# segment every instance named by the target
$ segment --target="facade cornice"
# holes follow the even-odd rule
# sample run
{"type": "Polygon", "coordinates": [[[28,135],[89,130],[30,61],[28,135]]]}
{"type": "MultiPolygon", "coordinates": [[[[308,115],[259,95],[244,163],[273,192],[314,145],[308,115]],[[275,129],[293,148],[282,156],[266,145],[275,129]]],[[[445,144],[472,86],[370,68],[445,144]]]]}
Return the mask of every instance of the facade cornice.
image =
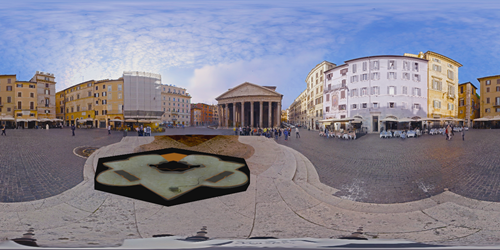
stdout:
{"type": "Polygon", "coordinates": [[[500,78],[500,75],[497,75],[493,76],[488,76],[480,78],[477,78],[478,81],[484,80],[488,80],[488,78],[500,78]]]}
{"type": "Polygon", "coordinates": [[[462,67],[463,65],[454,60],[450,58],[435,52],[429,51],[428,51],[423,54],[435,56],[453,63],[458,67],[462,67]]]}
{"type": "Polygon", "coordinates": [[[307,84],[307,79],[309,79],[311,75],[312,74],[321,67],[326,64],[332,64],[334,67],[335,69],[336,65],[336,64],[329,62],[325,60],[325,61],[322,62],[316,65],[308,74],[305,80],[307,84]]]}

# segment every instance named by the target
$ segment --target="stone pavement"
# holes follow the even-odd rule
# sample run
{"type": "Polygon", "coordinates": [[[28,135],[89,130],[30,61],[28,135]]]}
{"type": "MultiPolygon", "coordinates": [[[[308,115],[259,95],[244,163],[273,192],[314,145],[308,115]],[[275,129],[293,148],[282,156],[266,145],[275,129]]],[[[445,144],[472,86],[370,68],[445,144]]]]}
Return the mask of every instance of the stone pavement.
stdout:
{"type": "Polygon", "coordinates": [[[85,161],[83,182],[64,193],[45,199],[27,202],[0,203],[0,239],[20,237],[29,227],[34,227],[36,240],[40,246],[80,247],[121,245],[123,239],[151,237],[155,234],[172,234],[182,236],[191,236],[203,226],[207,226],[209,238],[244,238],[258,236],[272,236],[280,238],[291,238],[304,237],[325,238],[349,235],[359,227],[363,227],[366,235],[371,238],[388,239],[403,239],[426,243],[456,245],[491,245],[500,243],[500,203],[474,200],[446,191],[434,196],[416,201],[396,204],[378,204],[357,202],[332,195],[339,190],[321,183],[318,174],[310,161],[298,151],[262,137],[240,137],[239,141],[255,148],[255,154],[247,160],[251,173],[251,184],[246,192],[169,207],[139,201],[93,190],[93,179],[98,158],[134,152],[138,146],[152,142],[153,137],[126,137],[121,142],[100,148],[85,161]]]}
{"type": "Polygon", "coordinates": [[[294,134],[289,141],[279,138],[278,143],[292,148],[299,151],[311,161],[316,168],[322,182],[339,190],[334,196],[361,202],[390,204],[415,201],[441,194],[446,188],[457,194],[470,198],[487,201],[500,202],[500,130],[474,130],[466,131],[464,142],[458,132],[451,141],[446,141],[443,135],[427,135],[417,138],[410,138],[403,140],[397,138],[387,139],[380,139],[378,134],[368,134],[356,140],[350,141],[320,137],[317,131],[300,130],[301,138],[295,138],[294,134]]]}
{"type": "Polygon", "coordinates": [[[68,127],[62,129],[34,129],[6,130],[7,136],[0,136],[0,202],[15,202],[32,201],[47,198],[61,193],[77,185],[83,181],[82,167],[87,159],[74,155],[73,150],[78,146],[91,146],[100,147],[118,142],[122,139],[122,133],[114,131],[109,137],[105,129],[77,129],[74,137],[68,127]]]}

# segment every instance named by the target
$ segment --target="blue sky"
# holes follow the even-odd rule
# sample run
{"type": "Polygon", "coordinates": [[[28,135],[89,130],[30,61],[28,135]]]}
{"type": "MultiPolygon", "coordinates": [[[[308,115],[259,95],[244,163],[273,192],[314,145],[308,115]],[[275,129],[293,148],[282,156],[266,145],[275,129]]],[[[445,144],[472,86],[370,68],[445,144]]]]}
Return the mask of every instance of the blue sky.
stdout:
{"type": "Polygon", "coordinates": [[[162,74],[162,83],[185,87],[192,96],[192,102],[216,103],[213,99],[228,89],[246,81],[262,85],[277,86],[277,91],[283,94],[283,108],[287,108],[306,86],[305,79],[312,68],[324,60],[340,65],[346,60],[373,55],[396,55],[432,51],[448,56],[464,65],[459,70],[459,83],[470,81],[479,88],[477,78],[500,74],[500,2],[496,1],[306,1],[64,1],[21,1],[4,1],[0,6],[0,74],[17,74],[18,80],[29,80],[37,70],[56,74],[57,91],[89,79],[119,78],[125,70],[144,71],[162,74]]]}

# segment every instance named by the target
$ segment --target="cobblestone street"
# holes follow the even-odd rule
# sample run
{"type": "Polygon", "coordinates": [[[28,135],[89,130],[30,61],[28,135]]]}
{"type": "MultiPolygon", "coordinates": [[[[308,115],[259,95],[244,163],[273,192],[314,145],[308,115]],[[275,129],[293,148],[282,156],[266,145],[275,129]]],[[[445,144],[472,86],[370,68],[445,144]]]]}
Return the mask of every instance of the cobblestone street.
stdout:
{"type": "Polygon", "coordinates": [[[336,196],[356,201],[372,203],[400,203],[418,200],[441,193],[447,188],[451,191],[469,198],[500,202],[500,130],[474,130],[466,131],[464,142],[458,132],[452,141],[446,141],[444,136],[440,135],[429,136],[425,135],[419,138],[411,138],[404,140],[396,138],[388,139],[380,139],[378,134],[369,134],[361,137],[357,140],[349,141],[319,137],[318,131],[300,130],[301,138],[296,139],[294,134],[289,141],[284,141],[283,137],[279,139],[279,143],[293,148],[301,152],[314,164],[323,183],[340,190],[336,196]]]}

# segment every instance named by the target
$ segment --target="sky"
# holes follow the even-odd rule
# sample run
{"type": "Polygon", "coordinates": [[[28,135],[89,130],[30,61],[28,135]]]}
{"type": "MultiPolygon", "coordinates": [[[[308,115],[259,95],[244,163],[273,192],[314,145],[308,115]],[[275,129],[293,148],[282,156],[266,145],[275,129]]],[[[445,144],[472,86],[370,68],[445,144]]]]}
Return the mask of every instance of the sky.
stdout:
{"type": "Polygon", "coordinates": [[[276,91],[283,94],[283,109],[287,108],[306,87],[306,75],[318,64],[325,60],[340,65],[350,59],[378,55],[398,55],[431,51],[440,53],[464,65],[459,70],[459,83],[470,82],[479,87],[477,78],[500,74],[500,2],[495,0],[465,1],[409,1],[405,0],[389,1],[363,0],[331,1],[263,1],[259,0],[245,1],[115,1],[111,0],[39,1],[26,0],[8,1],[0,0],[0,74],[16,74],[18,80],[27,81],[38,71],[54,73],[58,91],[87,80],[117,79],[126,71],[143,71],[161,74],[163,84],[171,84],[186,88],[192,97],[192,103],[216,103],[215,98],[229,89],[245,82],[277,87],[276,91]]]}

